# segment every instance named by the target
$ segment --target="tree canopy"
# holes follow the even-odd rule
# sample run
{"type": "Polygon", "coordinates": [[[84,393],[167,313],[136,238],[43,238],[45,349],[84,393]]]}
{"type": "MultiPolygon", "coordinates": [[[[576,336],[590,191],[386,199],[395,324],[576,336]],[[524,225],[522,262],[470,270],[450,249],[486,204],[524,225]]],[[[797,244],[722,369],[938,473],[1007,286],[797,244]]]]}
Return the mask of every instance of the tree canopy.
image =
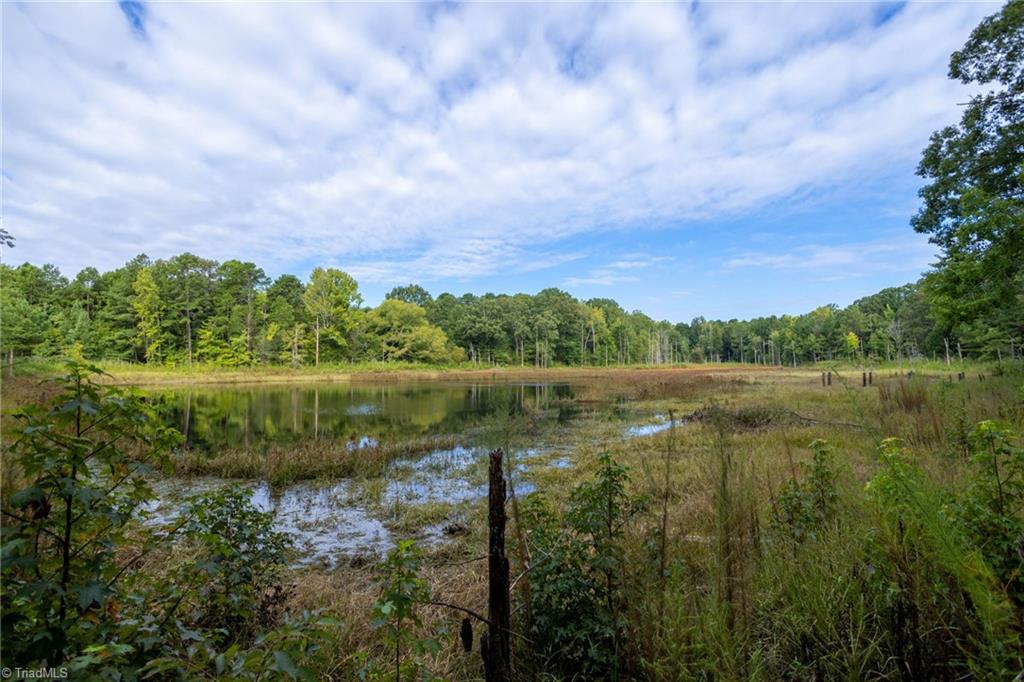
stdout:
{"type": "Polygon", "coordinates": [[[924,284],[939,325],[975,348],[991,346],[996,339],[1017,338],[1024,329],[1024,132],[1024,2],[1014,0],[976,27],[964,47],[951,55],[949,77],[982,88],[966,105],[960,123],[935,132],[922,157],[917,173],[928,181],[920,191],[923,204],[911,223],[917,231],[931,235],[931,241],[942,249],[942,257],[924,284]]]}

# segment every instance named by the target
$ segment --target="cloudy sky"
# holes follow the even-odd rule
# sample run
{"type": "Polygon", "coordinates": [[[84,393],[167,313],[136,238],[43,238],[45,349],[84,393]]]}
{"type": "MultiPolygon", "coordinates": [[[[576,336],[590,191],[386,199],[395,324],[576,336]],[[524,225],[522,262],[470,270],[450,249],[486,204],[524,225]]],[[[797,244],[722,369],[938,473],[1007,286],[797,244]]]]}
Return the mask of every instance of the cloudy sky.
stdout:
{"type": "Polygon", "coordinates": [[[396,283],[419,282],[433,292],[533,291],[556,285],[581,297],[608,296],[660,318],[725,317],[803,311],[916,279],[933,258],[933,248],[907,225],[917,206],[916,163],[931,131],[957,120],[968,91],[945,77],[950,52],[961,46],[976,23],[1000,5],[980,3],[879,4],[378,4],[4,3],[3,11],[3,224],[19,240],[7,260],[55,263],[70,276],[86,265],[114,268],[140,252],[159,259],[187,250],[215,259],[252,259],[272,275],[332,264],[353,273],[371,304],[396,283]]]}

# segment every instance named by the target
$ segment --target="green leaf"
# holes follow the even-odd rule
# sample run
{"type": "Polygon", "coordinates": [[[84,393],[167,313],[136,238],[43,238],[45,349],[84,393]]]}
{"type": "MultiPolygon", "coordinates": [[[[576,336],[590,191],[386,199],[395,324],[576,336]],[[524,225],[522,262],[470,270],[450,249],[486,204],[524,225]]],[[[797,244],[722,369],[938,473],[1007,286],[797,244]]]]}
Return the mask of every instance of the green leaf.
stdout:
{"type": "Polygon", "coordinates": [[[24,507],[31,502],[39,502],[44,498],[42,490],[37,486],[31,486],[15,493],[10,497],[10,502],[13,507],[20,509],[24,507]]]}
{"type": "Polygon", "coordinates": [[[78,605],[82,610],[86,610],[90,608],[94,605],[99,606],[103,603],[106,591],[106,584],[96,581],[92,581],[78,589],[78,605]]]}
{"type": "Polygon", "coordinates": [[[297,678],[299,674],[299,670],[289,655],[285,651],[275,650],[273,654],[276,670],[285,674],[292,678],[297,678]]]}

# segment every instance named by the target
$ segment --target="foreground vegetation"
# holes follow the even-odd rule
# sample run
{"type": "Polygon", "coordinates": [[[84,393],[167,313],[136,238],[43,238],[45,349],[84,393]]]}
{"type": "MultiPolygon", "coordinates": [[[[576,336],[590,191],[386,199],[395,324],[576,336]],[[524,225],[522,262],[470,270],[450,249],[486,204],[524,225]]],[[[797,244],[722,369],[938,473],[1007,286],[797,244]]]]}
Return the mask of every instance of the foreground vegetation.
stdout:
{"type": "MultiPolygon", "coordinates": [[[[538,492],[509,499],[509,553],[514,581],[514,668],[517,679],[557,678],[690,679],[1011,677],[1020,668],[1024,613],[1024,442],[1024,372],[1006,363],[980,378],[878,375],[870,388],[848,380],[821,387],[818,372],[776,371],[730,379],[666,372],[650,383],[605,379],[629,394],[632,405],[673,414],[675,427],[646,438],[579,441],[568,467],[541,468],[535,478],[538,492]]],[[[48,410],[28,410],[16,430],[6,420],[4,495],[4,665],[68,665],[81,674],[254,680],[269,674],[331,678],[380,677],[423,678],[478,679],[481,659],[461,651],[459,607],[482,614],[486,600],[484,511],[477,505],[459,534],[429,548],[402,541],[382,564],[362,560],[332,568],[288,568],[288,543],[239,491],[216,492],[186,503],[187,512],[171,527],[140,527],[131,514],[149,495],[148,481],[164,466],[165,475],[188,475],[194,454],[176,452],[176,434],[152,420],[145,399],[89,381],[89,369],[73,365],[48,410]]],[[[535,437],[538,416],[518,410],[493,424],[513,449],[535,437]]],[[[274,458],[268,457],[232,474],[265,478],[274,458]]],[[[407,509],[406,531],[415,534],[414,518],[437,520],[428,509],[407,509]]],[[[372,471],[327,473],[372,478],[372,471]]],[[[333,461],[312,454],[295,463],[333,461]]],[[[216,466],[240,459],[227,454],[216,466]]]]}

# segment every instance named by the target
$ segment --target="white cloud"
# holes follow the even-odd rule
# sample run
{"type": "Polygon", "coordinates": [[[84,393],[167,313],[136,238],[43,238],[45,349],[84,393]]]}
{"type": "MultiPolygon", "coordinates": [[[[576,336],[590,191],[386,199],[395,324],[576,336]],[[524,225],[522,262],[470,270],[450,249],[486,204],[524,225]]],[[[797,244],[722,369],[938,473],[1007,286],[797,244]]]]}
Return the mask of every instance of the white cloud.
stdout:
{"type": "MultiPolygon", "coordinates": [[[[141,250],[159,258],[187,248],[215,258],[246,257],[274,270],[312,261],[343,263],[357,276],[382,282],[459,277],[550,267],[576,256],[557,253],[556,242],[592,230],[630,229],[738,214],[761,204],[866,177],[885,177],[894,165],[916,157],[932,130],[954,119],[964,90],[944,77],[949,54],[996,4],[910,4],[879,26],[880,7],[862,4],[516,5],[154,3],[146,5],[145,39],[135,33],[115,4],[3,3],[3,215],[5,227],[18,236],[18,258],[56,263],[70,272],[88,264],[112,268],[141,250]]],[[[566,285],[630,282],[626,257],[566,285]]],[[[827,260],[840,255],[810,248],[795,255],[827,260]]],[[[756,254],[733,258],[735,268],[756,254]]]]}
{"type": "Polygon", "coordinates": [[[812,272],[819,281],[840,281],[879,273],[920,271],[928,267],[935,259],[935,247],[929,244],[924,237],[914,235],[910,236],[895,236],[879,240],[828,245],[810,244],[783,251],[747,251],[725,260],[722,264],[724,269],[731,270],[753,268],[812,272]]]}
{"type": "Polygon", "coordinates": [[[629,253],[624,255],[619,259],[608,263],[600,267],[591,269],[583,276],[574,276],[565,278],[562,283],[565,287],[572,289],[588,286],[607,286],[624,283],[637,282],[641,279],[638,275],[627,273],[650,269],[660,263],[665,263],[675,260],[670,256],[654,256],[643,253],[629,253]]]}

